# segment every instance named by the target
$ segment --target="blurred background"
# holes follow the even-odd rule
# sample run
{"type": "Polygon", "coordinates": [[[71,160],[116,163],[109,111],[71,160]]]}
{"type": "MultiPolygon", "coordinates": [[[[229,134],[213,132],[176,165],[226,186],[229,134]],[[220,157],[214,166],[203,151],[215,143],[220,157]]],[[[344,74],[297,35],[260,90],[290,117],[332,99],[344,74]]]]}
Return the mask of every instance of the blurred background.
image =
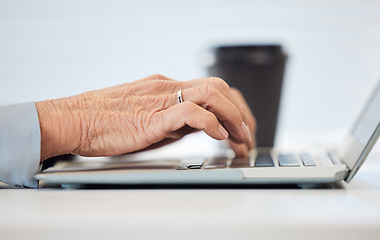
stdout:
{"type": "Polygon", "coordinates": [[[339,142],[349,128],[372,90],[380,78],[380,1],[319,0],[307,1],[285,0],[225,0],[184,1],[164,0],[147,1],[141,0],[117,1],[10,1],[0,0],[0,105],[62,97],[132,81],[157,73],[179,80],[186,80],[207,76],[206,68],[209,63],[210,48],[219,44],[258,43],[281,43],[288,55],[276,144],[282,146],[313,143],[327,144],[339,142]],[[297,138],[307,133],[308,138],[297,138]]]}

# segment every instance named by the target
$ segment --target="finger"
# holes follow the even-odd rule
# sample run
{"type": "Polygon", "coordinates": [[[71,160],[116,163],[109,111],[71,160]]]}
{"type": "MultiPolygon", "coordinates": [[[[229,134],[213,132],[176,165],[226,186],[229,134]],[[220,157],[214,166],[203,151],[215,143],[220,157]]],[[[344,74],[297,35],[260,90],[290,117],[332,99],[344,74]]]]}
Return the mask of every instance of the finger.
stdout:
{"type": "Polygon", "coordinates": [[[229,100],[236,106],[240,113],[244,122],[246,121],[246,114],[245,110],[241,104],[237,99],[235,95],[233,95],[229,86],[223,79],[216,77],[210,77],[208,78],[203,78],[191,80],[183,83],[186,88],[190,88],[199,85],[205,84],[209,84],[216,88],[217,89],[229,100]]]}
{"type": "Polygon", "coordinates": [[[241,92],[237,89],[235,88],[231,88],[231,92],[235,95],[238,100],[246,113],[247,118],[246,122],[254,134],[256,131],[256,120],[249,106],[241,92]]]}
{"type": "Polygon", "coordinates": [[[248,145],[250,149],[254,148],[256,144],[255,137],[257,125],[256,124],[256,120],[249,106],[241,92],[237,89],[235,88],[231,88],[232,93],[235,95],[245,109],[247,114],[247,118],[246,122],[251,132],[252,138],[248,145]]]}
{"type": "Polygon", "coordinates": [[[228,141],[228,142],[231,148],[235,153],[235,157],[248,157],[248,152],[249,150],[246,144],[241,144],[234,142],[231,140],[228,141]]]}
{"type": "Polygon", "coordinates": [[[237,142],[247,142],[250,138],[250,134],[248,134],[242,118],[239,111],[234,104],[230,101],[219,91],[214,87],[208,84],[203,84],[190,88],[182,90],[182,96],[185,101],[189,101],[194,103],[213,113],[228,131],[232,139],[237,142]]]}
{"type": "Polygon", "coordinates": [[[224,128],[219,122],[214,114],[191,102],[184,102],[184,103],[175,105],[169,108],[156,113],[153,120],[157,125],[153,130],[156,136],[158,136],[158,140],[164,138],[171,133],[187,125],[193,128],[197,129],[202,130],[211,137],[218,140],[222,140],[228,138],[228,132],[224,128]]]}

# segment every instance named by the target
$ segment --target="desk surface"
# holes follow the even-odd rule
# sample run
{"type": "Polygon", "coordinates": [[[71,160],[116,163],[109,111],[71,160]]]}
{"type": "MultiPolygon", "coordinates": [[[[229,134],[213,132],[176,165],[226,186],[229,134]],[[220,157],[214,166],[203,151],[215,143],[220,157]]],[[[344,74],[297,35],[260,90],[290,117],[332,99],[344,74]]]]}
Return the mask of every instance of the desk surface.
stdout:
{"type": "Polygon", "coordinates": [[[0,186],[0,231],[3,239],[19,239],[23,238],[50,239],[86,238],[99,239],[135,238],[182,239],[206,238],[231,239],[251,239],[255,237],[267,239],[302,239],[306,236],[311,239],[380,239],[380,151],[374,151],[350,184],[342,183],[319,189],[175,189],[124,189],[82,190],[48,189],[33,190],[29,189],[9,189],[4,185],[0,186]]]}

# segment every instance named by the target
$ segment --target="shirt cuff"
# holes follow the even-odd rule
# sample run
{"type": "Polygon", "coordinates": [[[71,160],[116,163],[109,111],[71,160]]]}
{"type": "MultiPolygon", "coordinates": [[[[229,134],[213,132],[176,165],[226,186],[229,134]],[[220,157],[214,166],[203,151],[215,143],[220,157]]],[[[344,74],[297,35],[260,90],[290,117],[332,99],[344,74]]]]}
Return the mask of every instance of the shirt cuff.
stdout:
{"type": "Polygon", "coordinates": [[[38,188],[38,182],[33,178],[36,173],[40,171],[41,135],[37,110],[34,102],[5,106],[0,106],[0,181],[9,184],[19,186],[34,188],[38,188]]]}

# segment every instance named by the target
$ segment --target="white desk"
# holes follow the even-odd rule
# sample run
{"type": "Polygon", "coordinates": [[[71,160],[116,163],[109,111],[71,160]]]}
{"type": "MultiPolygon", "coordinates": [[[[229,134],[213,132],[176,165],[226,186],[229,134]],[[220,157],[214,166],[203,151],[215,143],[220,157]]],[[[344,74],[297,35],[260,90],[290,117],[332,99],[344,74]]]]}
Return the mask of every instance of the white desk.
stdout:
{"type": "Polygon", "coordinates": [[[21,189],[0,189],[0,227],[1,239],[152,239],[275,239],[334,239],[380,239],[380,151],[374,151],[350,184],[342,183],[323,189],[128,189],[106,190],[80,190],[46,189],[35,190],[21,189]]]}

